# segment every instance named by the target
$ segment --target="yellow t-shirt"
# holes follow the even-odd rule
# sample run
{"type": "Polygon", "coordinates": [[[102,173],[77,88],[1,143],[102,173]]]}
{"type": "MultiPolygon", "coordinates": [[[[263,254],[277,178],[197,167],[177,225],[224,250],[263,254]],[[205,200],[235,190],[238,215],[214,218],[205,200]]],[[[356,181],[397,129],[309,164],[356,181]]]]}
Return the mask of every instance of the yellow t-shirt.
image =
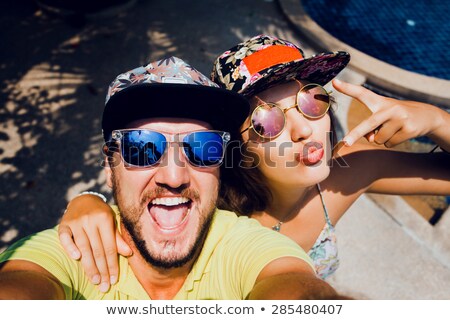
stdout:
{"type": "MultiPolygon", "coordinates": [[[[313,264],[309,257],[295,242],[288,238],[260,225],[256,220],[245,217],[237,217],[234,213],[221,210],[216,210],[211,227],[204,244],[203,249],[175,299],[244,299],[250,292],[260,271],[270,262],[278,258],[287,256],[296,257],[306,261],[313,269],[313,264]]],[[[25,238],[14,244],[0,255],[0,262],[19,259],[33,262],[44,268],[51,273],[60,281],[64,288],[66,299],[116,299],[120,300],[143,299],[151,299],[136,278],[126,258],[120,256],[119,261],[120,273],[118,282],[106,293],[101,293],[95,285],[91,284],[84,272],[79,261],[74,261],[66,255],[59,241],[56,228],[46,230],[25,238]]]]}

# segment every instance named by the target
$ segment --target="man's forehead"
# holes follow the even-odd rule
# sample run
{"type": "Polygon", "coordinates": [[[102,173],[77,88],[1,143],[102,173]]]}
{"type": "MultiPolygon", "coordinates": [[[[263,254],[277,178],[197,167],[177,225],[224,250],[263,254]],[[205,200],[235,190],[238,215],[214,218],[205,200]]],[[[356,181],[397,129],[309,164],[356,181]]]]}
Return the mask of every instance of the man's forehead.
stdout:
{"type": "Polygon", "coordinates": [[[126,128],[142,128],[154,130],[161,131],[168,133],[177,133],[208,129],[213,129],[210,124],[199,120],[184,118],[149,118],[147,119],[142,119],[134,121],[128,124],[126,128]]]}

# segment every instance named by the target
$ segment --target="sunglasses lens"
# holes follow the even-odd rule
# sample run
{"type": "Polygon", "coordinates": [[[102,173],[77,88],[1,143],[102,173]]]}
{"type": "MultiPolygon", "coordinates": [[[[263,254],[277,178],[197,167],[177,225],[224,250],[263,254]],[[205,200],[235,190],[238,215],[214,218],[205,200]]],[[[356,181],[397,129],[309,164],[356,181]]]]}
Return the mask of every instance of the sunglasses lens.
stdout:
{"type": "Polygon", "coordinates": [[[218,165],[222,162],[224,154],[224,141],[220,132],[194,132],[184,137],[183,142],[183,146],[185,154],[191,164],[197,166],[201,167],[218,165]]]}
{"type": "Polygon", "coordinates": [[[156,132],[145,130],[133,130],[123,132],[122,145],[122,155],[125,162],[130,165],[140,167],[146,167],[154,165],[159,162],[166,148],[167,144],[166,138],[163,134],[156,132]]]}
{"type": "Polygon", "coordinates": [[[322,87],[314,84],[310,84],[303,87],[301,91],[299,91],[297,98],[297,103],[301,110],[306,116],[314,118],[320,117],[324,115],[328,110],[330,103],[330,97],[326,90],[322,87]]]}
{"type": "Polygon", "coordinates": [[[279,108],[273,105],[265,104],[257,107],[254,111],[251,119],[254,131],[262,137],[267,138],[275,137],[280,134],[283,129],[285,125],[285,117],[283,111],[279,108]]]}

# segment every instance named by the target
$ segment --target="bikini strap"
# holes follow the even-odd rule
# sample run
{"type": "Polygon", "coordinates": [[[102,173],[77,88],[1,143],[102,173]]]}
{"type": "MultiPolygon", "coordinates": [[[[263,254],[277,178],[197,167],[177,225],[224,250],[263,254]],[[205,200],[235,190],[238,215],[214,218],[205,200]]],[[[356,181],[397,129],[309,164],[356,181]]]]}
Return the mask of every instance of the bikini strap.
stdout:
{"type": "Polygon", "coordinates": [[[328,212],[326,207],[325,202],[323,197],[321,188],[318,182],[316,185],[318,190],[323,207],[326,221],[329,226],[333,226],[329,218],[328,212]]]}

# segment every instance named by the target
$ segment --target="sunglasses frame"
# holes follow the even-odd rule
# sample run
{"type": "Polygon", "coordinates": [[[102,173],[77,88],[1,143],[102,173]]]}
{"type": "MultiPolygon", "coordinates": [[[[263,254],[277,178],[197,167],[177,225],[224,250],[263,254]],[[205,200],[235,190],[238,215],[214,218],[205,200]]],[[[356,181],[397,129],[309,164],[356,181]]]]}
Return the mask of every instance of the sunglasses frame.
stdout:
{"type": "MultiPolygon", "coordinates": [[[[293,105],[285,108],[281,108],[278,104],[271,102],[265,102],[257,106],[252,112],[250,119],[251,122],[256,111],[261,108],[268,106],[271,108],[277,108],[282,111],[284,117],[284,121],[282,130],[277,134],[273,136],[268,137],[260,134],[254,128],[253,123],[251,123],[249,127],[240,132],[242,134],[250,129],[251,129],[260,137],[264,139],[274,139],[278,137],[284,130],[286,126],[287,119],[286,118],[286,112],[293,108],[296,108],[298,112],[302,114],[305,117],[311,119],[318,119],[324,116],[328,111],[331,105],[331,100],[330,96],[331,92],[329,92],[322,86],[316,83],[308,83],[300,88],[296,95],[296,103],[293,105]],[[322,115],[316,116],[310,116],[305,114],[301,109],[299,105],[299,94],[303,92],[306,87],[318,87],[322,88],[329,98],[328,104],[326,109],[322,115]]],[[[295,80],[296,82],[300,84],[299,80],[295,80]]]]}
{"type": "Polygon", "coordinates": [[[189,164],[195,167],[204,168],[216,167],[221,165],[225,157],[225,153],[226,147],[231,138],[231,136],[229,132],[217,130],[200,130],[177,133],[172,133],[161,131],[153,130],[142,128],[136,128],[132,129],[123,129],[113,130],[111,135],[113,140],[120,145],[120,155],[124,163],[127,167],[143,169],[148,168],[154,167],[161,163],[162,160],[168,149],[168,145],[175,143],[179,145],[183,152],[185,158],[189,164]],[[125,160],[124,151],[123,137],[125,132],[130,132],[132,131],[142,131],[161,134],[165,137],[166,146],[162,153],[160,158],[154,164],[144,165],[142,166],[129,163],[125,160]],[[200,133],[202,132],[211,133],[218,133],[222,140],[223,149],[221,158],[219,162],[212,165],[199,165],[195,163],[190,160],[185,148],[182,144],[184,143],[183,138],[191,134],[200,133]],[[172,137],[169,140],[168,137],[172,137]]]}

